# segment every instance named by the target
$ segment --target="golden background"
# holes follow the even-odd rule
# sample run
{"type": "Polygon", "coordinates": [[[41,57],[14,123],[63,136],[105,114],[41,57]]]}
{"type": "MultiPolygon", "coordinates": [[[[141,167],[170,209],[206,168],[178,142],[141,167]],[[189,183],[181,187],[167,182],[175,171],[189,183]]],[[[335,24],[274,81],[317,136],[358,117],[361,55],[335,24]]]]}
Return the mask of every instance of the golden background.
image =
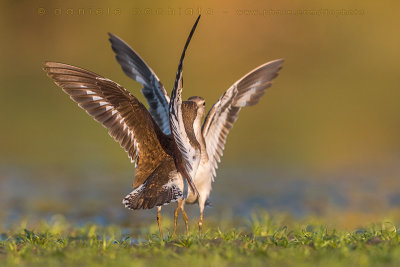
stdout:
{"type": "MultiPolygon", "coordinates": [[[[130,90],[144,103],[139,84],[125,76],[115,59],[108,40],[107,31],[116,34],[132,46],[158,75],[169,93],[172,89],[179,58],[188,33],[200,11],[202,17],[186,55],[184,70],[184,98],[196,95],[204,96],[208,110],[226,89],[248,71],[270,60],[284,58],[284,66],[275,82],[257,106],[244,109],[229,136],[219,174],[223,176],[219,185],[222,191],[225,184],[239,183],[224,177],[227,171],[237,175],[236,180],[245,181],[250,175],[245,171],[253,168],[259,170],[263,185],[268,188],[268,179],[286,180],[308,179],[325,180],[333,185],[337,181],[357,181],[364,185],[363,177],[373,184],[368,196],[373,198],[379,192],[388,197],[377,209],[389,203],[388,209],[394,208],[390,199],[400,195],[400,138],[399,75],[400,65],[399,2],[339,1],[332,2],[310,1],[232,1],[228,3],[176,1],[172,3],[161,1],[127,1],[123,2],[103,1],[1,1],[0,77],[0,119],[1,125],[0,152],[0,178],[4,181],[24,170],[32,185],[57,178],[67,188],[69,183],[80,183],[84,172],[97,171],[115,175],[126,187],[126,192],[121,192],[121,198],[129,189],[134,169],[124,151],[107,134],[106,130],[75,105],[42,71],[44,61],[51,60],[83,67],[113,80],[130,90]],[[280,179],[272,177],[276,171],[280,179]]],[[[351,198],[360,199],[345,186],[351,198]]]]}

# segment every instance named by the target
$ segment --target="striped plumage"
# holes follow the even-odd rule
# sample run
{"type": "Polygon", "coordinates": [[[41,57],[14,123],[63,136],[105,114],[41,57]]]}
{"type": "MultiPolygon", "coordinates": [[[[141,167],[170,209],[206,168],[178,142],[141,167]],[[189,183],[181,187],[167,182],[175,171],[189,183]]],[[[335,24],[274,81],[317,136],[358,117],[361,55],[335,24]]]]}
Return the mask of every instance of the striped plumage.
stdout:
{"type": "Polygon", "coordinates": [[[212,165],[213,179],[216,175],[217,164],[219,163],[222,156],[227,136],[234,123],[238,119],[238,115],[241,109],[246,106],[252,106],[257,104],[266,91],[272,84],[272,80],[278,76],[278,72],[281,68],[283,61],[280,59],[269,62],[258,67],[247,74],[242,78],[233,84],[220,98],[213,106],[210,110],[206,118],[202,128],[202,133],[204,137],[210,162],[211,167],[212,165]]]}
{"type": "Polygon", "coordinates": [[[181,97],[182,85],[182,70],[184,55],[197,25],[199,17],[192,29],[187,40],[180,60],[176,80],[180,81],[173,88],[171,100],[158,78],[142,59],[128,46],[124,42],[113,35],[109,34],[114,51],[123,51],[117,58],[127,75],[144,85],[142,91],[149,103],[149,110],[132,94],[117,83],[85,69],[57,62],[45,62],[44,69],[49,77],[83,109],[96,120],[108,129],[108,133],[124,148],[132,162],[135,162],[135,176],[133,184],[134,190],[123,199],[123,204],[130,209],[150,209],[157,206],[158,210],[157,218],[161,236],[161,206],[180,199],[186,199],[190,190],[191,194],[198,194],[192,179],[196,173],[200,158],[200,147],[193,129],[200,129],[204,112],[198,112],[198,102],[189,100],[183,102],[181,97]],[[170,116],[171,109],[175,116],[170,116]]]}
{"type": "MultiPolygon", "coordinates": [[[[179,63],[175,81],[173,89],[171,93],[171,98],[169,106],[170,124],[172,135],[184,159],[185,166],[185,170],[178,170],[183,174],[186,170],[186,175],[190,176],[190,181],[195,176],[200,160],[200,146],[197,140],[194,139],[190,140],[188,133],[184,126],[184,115],[182,112],[182,101],[183,79],[183,66],[185,54],[192,37],[199,21],[200,17],[199,15],[193,26],[185,44],[179,63]]],[[[192,187],[192,192],[197,195],[196,189],[192,187]]],[[[192,124],[190,128],[194,128],[192,124]]]]}
{"type": "Polygon", "coordinates": [[[169,112],[168,107],[170,100],[168,95],[164,87],[157,76],[138,54],[123,41],[113,34],[109,33],[109,40],[112,45],[112,49],[117,53],[116,58],[126,75],[143,85],[142,92],[146,99],[149,105],[149,111],[155,121],[166,136],[171,134],[169,123],[169,112]]]}
{"type": "Polygon", "coordinates": [[[179,64],[174,86],[170,99],[164,87],[156,75],[144,61],[129,45],[113,34],[108,34],[118,62],[129,77],[143,85],[142,91],[149,105],[149,111],[128,91],[114,82],[92,72],[66,64],[51,62],[45,62],[45,71],[78,105],[106,127],[109,133],[124,149],[136,167],[133,185],[134,190],[124,198],[123,202],[126,207],[132,209],[146,209],[158,206],[158,219],[161,236],[161,205],[178,200],[178,206],[175,212],[175,226],[180,209],[187,225],[187,216],[184,210],[184,203],[198,203],[200,208],[199,226],[201,230],[204,207],[211,191],[211,185],[216,175],[216,170],[221,159],[228,134],[238,117],[239,112],[243,107],[257,104],[280,70],[283,60],[275,60],[260,66],[247,74],[231,86],[210,109],[203,124],[202,119],[205,113],[205,100],[200,97],[191,97],[186,101],[182,101],[183,84],[182,79],[183,60],[188,45],[199,20],[200,15],[194,25],[185,45],[179,64]]]}
{"type": "MultiPolygon", "coordinates": [[[[212,189],[212,183],[216,175],[216,170],[222,156],[228,134],[238,117],[240,111],[243,107],[257,104],[264,94],[266,89],[272,85],[272,80],[277,77],[282,64],[284,60],[278,59],[265,64],[253,70],[231,86],[211,108],[204,122],[199,140],[201,148],[201,159],[194,181],[199,193],[198,195],[189,195],[182,203],[198,203],[200,209],[199,230],[201,231],[203,220],[203,211],[212,189]]],[[[183,211],[183,204],[180,209],[183,211]]]]}
{"type": "MultiPolygon", "coordinates": [[[[61,63],[51,62],[46,62],[44,69],[51,78],[84,110],[107,129],[110,136],[114,138],[128,154],[129,158],[136,163],[135,178],[132,186],[135,190],[131,193],[136,196],[137,203],[123,203],[132,209],[148,209],[175,201],[183,196],[184,186],[180,176],[176,171],[175,158],[182,158],[172,137],[164,135],[143,104],[138,101],[131,93],[116,83],[95,73],[73,66],[61,63]]],[[[197,114],[197,110],[185,110],[189,118],[187,127],[191,128],[197,114]]]]}
{"type": "MultiPolygon", "coordinates": [[[[200,218],[199,225],[202,224],[203,211],[211,190],[211,184],[216,175],[216,170],[221,159],[229,131],[233,126],[241,109],[246,106],[251,106],[257,104],[266,91],[271,85],[274,78],[276,78],[284,60],[279,59],[264,64],[254,69],[232,85],[211,108],[201,128],[193,127],[198,142],[200,147],[200,161],[195,175],[193,179],[199,194],[195,194],[189,192],[188,198],[178,204],[178,207],[175,213],[175,222],[180,209],[183,213],[185,219],[184,206],[185,202],[190,203],[199,203],[200,211],[200,218]]],[[[134,64],[139,57],[127,44],[117,37],[110,39],[117,60],[126,74],[133,79],[139,81],[132,73],[138,73],[136,69],[139,64],[134,64]]],[[[166,103],[170,100],[161,86],[152,86],[153,93],[144,93],[148,102],[158,106],[154,106],[152,116],[156,118],[158,110],[164,110],[168,107],[166,103]],[[164,95],[165,100],[158,100],[164,95]],[[162,104],[165,108],[161,108],[162,104]]],[[[182,89],[182,76],[180,70],[183,66],[181,63],[178,68],[177,77],[174,88],[179,88],[177,92],[180,96],[182,89]]],[[[198,112],[204,112],[204,99],[201,98],[198,103],[198,112]]],[[[169,104],[171,118],[177,116],[169,104]]],[[[195,155],[190,151],[182,151],[184,155],[195,155]]],[[[177,130],[176,126],[175,128],[164,130],[173,132],[177,130]]],[[[176,140],[178,145],[183,145],[183,142],[176,140]]],[[[171,98],[175,97],[175,89],[171,95],[171,98]]],[[[182,58],[186,49],[186,45],[182,56],[182,58]]],[[[195,101],[194,97],[191,101],[195,101]]],[[[173,126],[172,122],[169,126],[173,126]]]]}

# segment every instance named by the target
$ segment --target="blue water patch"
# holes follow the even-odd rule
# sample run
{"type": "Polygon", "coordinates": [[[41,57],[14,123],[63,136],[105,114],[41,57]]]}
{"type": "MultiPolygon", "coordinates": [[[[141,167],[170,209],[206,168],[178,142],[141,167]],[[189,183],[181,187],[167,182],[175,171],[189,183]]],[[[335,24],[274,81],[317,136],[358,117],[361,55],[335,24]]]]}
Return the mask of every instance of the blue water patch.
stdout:
{"type": "MultiPolygon", "coordinates": [[[[284,212],[299,217],[310,214],[323,214],[330,210],[350,210],[365,212],[381,211],[400,206],[400,181],[392,176],[384,176],[378,172],[359,173],[355,172],[325,174],[324,176],[313,176],[305,172],[263,168],[239,168],[225,167],[218,171],[211,195],[212,207],[206,207],[206,216],[218,219],[227,216],[250,218],[253,211],[260,208],[273,212],[284,212]]],[[[38,171],[8,166],[0,166],[0,202],[5,207],[0,210],[1,229],[8,229],[16,223],[20,223],[23,218],[32,221],[51,221],[53,214],[62,214],[69,222],[79,225],[84,225],[91,222],[101,226],[106,226],[112,224],[133,225],[138,227],[149,222],[155,222],[156,210],[131,211],[124,208],[120,201],[131,189],[132,173],[110,173],[97,169],[70,172],[59,172],[55,170],[38,171]]],[[[187,210],[192,217],[197,218],[199,212],[197,205],[187,205],[187,210]]],[[[163,207],[163,214],[171,218],[176,204],[163,207]]]]}

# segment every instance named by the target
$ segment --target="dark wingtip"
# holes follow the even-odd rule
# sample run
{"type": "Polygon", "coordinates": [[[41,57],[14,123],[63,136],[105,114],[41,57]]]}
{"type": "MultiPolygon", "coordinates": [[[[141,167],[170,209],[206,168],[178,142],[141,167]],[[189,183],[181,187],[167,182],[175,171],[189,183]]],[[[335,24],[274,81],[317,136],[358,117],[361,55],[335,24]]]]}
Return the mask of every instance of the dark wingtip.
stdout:
{"type": "Polygon", "coordinates": [[[109,32],[108,33],[109,38],[108,39],[111,44],[114,50],[114,45],[119,43],[117,42],[119,42],[127,46],[128,46],[127,43],[126,43],[120,38],[116,35],[113,34],[109,32]]]}
{"type": "Polygon", "coordinates": [[[113,40],[117,38],[116,36],[109,32],[107,33],[109,37],[109,39],[108,37],[109,42],[113,43],[113,40]]]}
{"type": "Polygon", "coordinates": [[[112,39],[119,39],[117,36],[109,32],[107,33],[109,37],[110,42],[112,39]]]}
{"type": "Polygon", "coordinates": [[[197,25],[200,19],[201,15],[199,15],[194,24],[190,32],[186,42],[184,48],[183,52],[181,56],[181,61],[183,61],[185,54],[186,51],[188,46],[195,31],[197,27],[197,25]]]}
{"type": "MultiPolygon", "coordinates": [[[[196,20],[191,30],[187,39],[179,62],[177,74],[174,85],[174,89],[176,89],[178,86],[179,80],[180,80],[183,67],[183,63],[186,51],[188,46],[195,31],[198,23],[200,19],[201,15],[199,15],[196,20]]],[[[173,94],[174,92],[176,90],[173,90],[173,94]]]]}

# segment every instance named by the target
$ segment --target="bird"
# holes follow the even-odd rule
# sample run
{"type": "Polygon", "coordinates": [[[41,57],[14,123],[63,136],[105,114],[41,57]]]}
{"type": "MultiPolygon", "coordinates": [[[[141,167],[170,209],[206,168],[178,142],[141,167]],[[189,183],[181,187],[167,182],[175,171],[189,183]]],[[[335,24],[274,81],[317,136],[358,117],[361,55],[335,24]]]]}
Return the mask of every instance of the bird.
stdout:
{"type": "Polygon", "coordinates": [[[140,57],[135,57],[136,63],[140,67],[135,74],[135,78],[143,83],[144,87],[142,92],[150,94],[156,92],[158,101],[162,101],[162,105],[149,104],[149,110],[130,92],[112,80],[85,69],[71,65],[50,61],[46,61],[43,69],[52,80],[75,102],[91,116],[108,130],[109,135],[114,138],[127,153],[132,162],[135,162],[135,173],[132,186],[134,190],[126,196],[122,202],[126,207],[133,210],[157,208],[157,221],[161,239],[163,235],[161,221],[161,207],[175,201],[181,201],[191,194],[199,194],[193,182],[200,160],[200,145],[196,137],[199,131],[204,114],[204,100],[198,97],[190,98],[186,101],[182,101],[183,77],[182,72],[185,53],[199,21],[200,15],[194,24],[186,41],[179,63],[175,82],[170,99],[157,76],[140,57]]]}
{"type": "Polygon", "coordinates": [[[256,105],[264,94],[266,90],[272,85],[272,80],[276,78],[281,67],[284,59],[277,59],[264,64],[254,69],[237,81],[226,91],[222,95],[209,111],[202,126],[201,133],[201,138],[198,139],[200,144],[201,154],[200,163],[195,176],[193,180],[197,189],[199,194],[195,194],[189,193],[188,197],[178,203],[179,208],[184,214],[184,203],[192,204],[199,203],[200,215],[198,223],[200,235],[202,231],[204,209],[212,189],[212,184],[216,176],[216,171],[221,159],[227,138],[229,132],[238,118],[239,113],[243,107],[256,105]]]}
{"type": "MultiPolygon", "coordinates": [[[[239,113],[243,107],[256,105],[278,75],[284,61],[283,59],[277,59],[261,65],[252,70],[237,81],[226,91],[222,95],[209,111],[201,127],[194,126],[197,140],[200,146],[200,162],[196,173],[193,180],[199,194],[194,194],[191,190],[187,198],[178,200],[174,215],[174,233],[176,232],[177,222],[180,210],[182,213],[187,233],[188,231],[188,218],[184,208],[185,203],[191,204],[198,203],[200,211],[198,224],[200,235],[202,230],[204,209],[207,203],[212,189],[212,184],[216,176],[216,170],[221,159],[227,138],[229,132],[238,118],[239,113]]],[[[154,83],[150,86],[143,82],[141,73],[150,74],[145,66],[147,66],[136,51],[131,48],[128,44],[118,37],[112,34],[109,34],[112,50],[114,51],[116,59],[123,71],[127,76],[143,85],[142,92],[150,106],[149,111],[151,115],[158,124],[165,134],[171,134],[171,126],[162,119],[168,116],[169,99],[162,86],[158,83],[154,83]]],[[[203,111],[205,111],[205,102],[203,97],[193,97],[189,99],[203,105],[203,111]]]]}

